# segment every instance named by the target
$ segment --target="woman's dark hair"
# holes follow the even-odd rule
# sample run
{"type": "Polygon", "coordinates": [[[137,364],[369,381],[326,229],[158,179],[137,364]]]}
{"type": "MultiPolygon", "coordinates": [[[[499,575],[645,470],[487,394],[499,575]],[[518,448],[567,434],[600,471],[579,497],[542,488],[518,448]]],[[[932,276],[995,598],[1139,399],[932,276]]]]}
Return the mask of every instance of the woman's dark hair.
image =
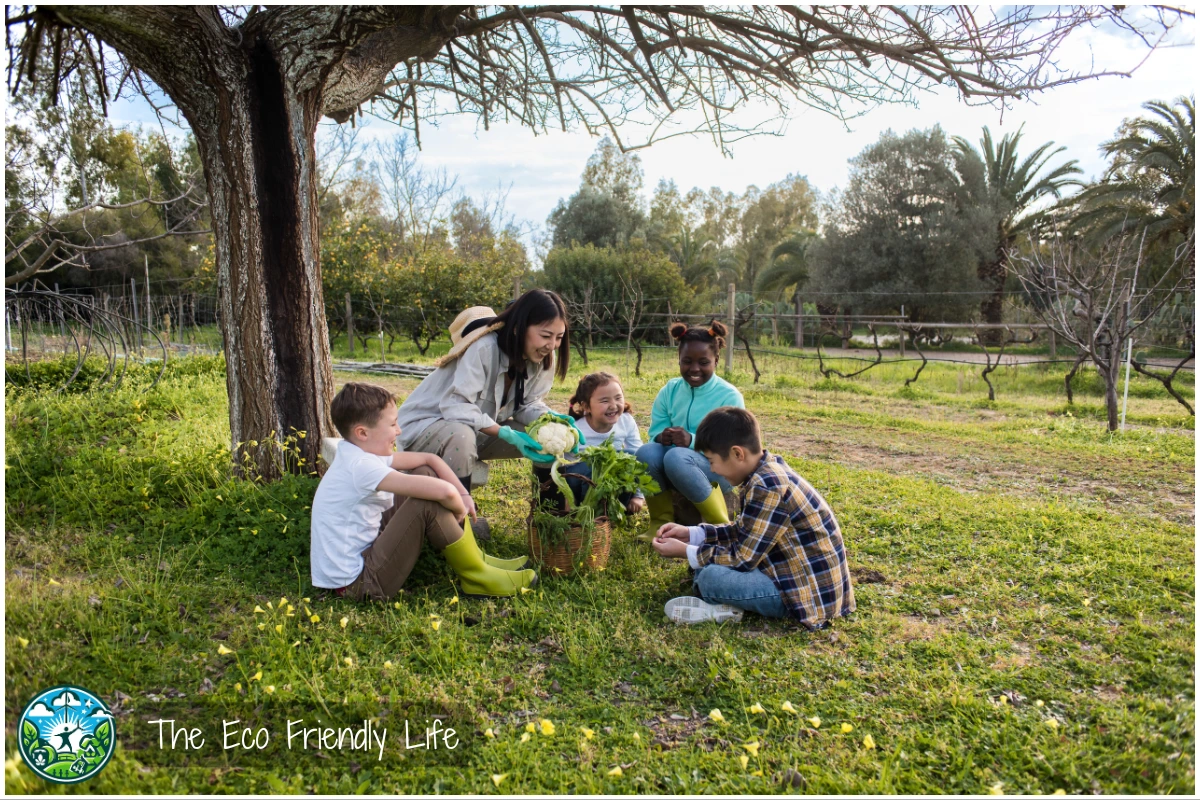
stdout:
{"type": "MultiPolygon", "coordinates": [[[[611,373],[601,371],[588,374],[581,379],[575,392],[570,399],[568,414],[574,419],[578,420],[584,416],[582,407],[587,405],[596,390],[611,383],[616,383],[620,385],[619,379],[611,373]]],[[[627,401],[624,406],[623,413],[633,413],[633,406],[627,401]]]]}
{"type": "MultiPolygon", "coordinates": [[[[524,347],[527,329],[531,326],[562,318],[566,327],[557,352],[556,377],[560,380],[564,379],[568,371],[570,347],[569,336],[569,319],[564,302],[556,293],[541,289],[531,289],[510,304],[494,318],[480,322],[485,325],[504,323],[496,333],[499,347],[509,360],[508,376],[513,379],[516,407],[520,407],[524,399],[525,360],[524,347]]],[[[549,369],[554,362],[554,354],[550,354],[542,363],[543,369],[549,369]]]]}
{"type": "Polygon", "coordinates": [[[669,329],[670,335],[678,342],[677,351],[681,351],[688,342],[702,342],[711,346],[715,354],[719,356],[726,343],[727,328],[723,323],[713,320],[707,328],[680,322],[672,323],[669,329]]]}

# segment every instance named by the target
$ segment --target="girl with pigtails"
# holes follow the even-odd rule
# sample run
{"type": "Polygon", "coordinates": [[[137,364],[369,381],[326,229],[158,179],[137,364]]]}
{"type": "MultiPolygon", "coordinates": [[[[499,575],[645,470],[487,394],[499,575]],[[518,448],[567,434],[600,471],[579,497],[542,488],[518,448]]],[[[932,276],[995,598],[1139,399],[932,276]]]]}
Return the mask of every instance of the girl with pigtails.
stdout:
{"type": "Polygon", "coordinates": [[[745,407],[744,399],[738,389],[715,374],[721,351],[726,343],[727,327],[715,320],[708,326],[690,326],[679,321],[670,326],[671,337],[677,342],[680,377],[671,379],[658,393],[652,407],[649,433],[650,441],[637,450],[637,459],[646,465],[650,474],[664,491],[646,499],[654,528],[673,521],[672,489],[679,492],[697,508],[705,522],[716,524],[730,521],[723,494],[733,489],[725,479],[713,473],[706,457],[694,450],[695,432],[700,423],[710,411],[723,406],[745,407]]]}

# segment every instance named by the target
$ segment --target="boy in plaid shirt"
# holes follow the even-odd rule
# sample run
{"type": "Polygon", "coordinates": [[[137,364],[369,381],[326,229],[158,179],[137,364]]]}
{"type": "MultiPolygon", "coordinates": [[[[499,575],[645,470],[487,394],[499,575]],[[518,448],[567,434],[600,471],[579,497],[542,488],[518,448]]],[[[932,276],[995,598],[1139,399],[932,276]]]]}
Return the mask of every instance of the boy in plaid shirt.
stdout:
{"type": "Polygon", "coordinates": [[[686,558],[695,571],[694,582],[702,597],[676,597],[666,604],[666,615],[676,622],[739,621],[745,609],[767,617],[796,619],[810,629],[825,627],[833,618],[849,615],[856,607],[839,524],[826,501],[808,482],[789,467],[782,458],[763,449],[758,423],[752,413],[737,407],[722,407],[709,412],[696,430],[695,450],[707,456],[713,472],[740,486],[741,514],[730,524],[684,526],[670,522],[660,527],[652,546],[666,558],[686,558]]]}

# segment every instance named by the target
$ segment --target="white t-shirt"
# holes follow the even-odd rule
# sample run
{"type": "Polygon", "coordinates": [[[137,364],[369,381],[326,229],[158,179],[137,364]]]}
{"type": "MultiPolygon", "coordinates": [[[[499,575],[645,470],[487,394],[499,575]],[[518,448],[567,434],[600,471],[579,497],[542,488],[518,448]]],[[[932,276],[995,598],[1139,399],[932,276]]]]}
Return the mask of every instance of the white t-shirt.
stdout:
{"type": "Polygon", "coordinates": [[[584,447],[602,445],[610,436],[614,437],[613,444],[618,451],[634,454],[643,443],[635,418],[630,413],[624,413],[618,419],[611,430],[604,433],[597,432],[590,426],[585,415],[576,420],[576,424],[584,438],[584,447]]]}
{"type": "Polygon", "coordinates": [[[320,482],[313,501],[311,520],[311,573],[313,586],[321,588],[342,588],[352,583],[363,570],[362,552],[377,539],[383,512],[393,506],[394,494],[375,490],[384,478],[393,473],[391,456],[381,456],[368,453],[352,443],[341,440],[334,461],[320,482]]]}

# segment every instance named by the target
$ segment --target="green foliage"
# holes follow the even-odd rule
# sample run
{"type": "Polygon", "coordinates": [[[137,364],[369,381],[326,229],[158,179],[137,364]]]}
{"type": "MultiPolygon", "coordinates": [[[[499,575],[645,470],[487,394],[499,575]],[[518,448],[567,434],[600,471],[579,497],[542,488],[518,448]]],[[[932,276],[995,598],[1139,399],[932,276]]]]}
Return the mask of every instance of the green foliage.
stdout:
{"type": "Polygon", "coordinates": [[[660,487],[650,476],[646,466],[633,455],[616,449],[610,436],[604,443],[585,448],[581,453],[581,460],[591,467],[591,482],[580,504],[580,509],[589,509],[594,513],[605,513],[614,524],[623,525],[627,521],[624,506],[618,499],[621,494],[639,491],[648,496],[659,493],[660,487]]]}
{"type": "Polygon", "coordinates": [[[926,131],[914,130],[900,137],[890,131],[852,160],[848,188],[835,198],[824,240],[810,251],[817,288],[840,298],[837,303],[861,313],[896,313],[902,303],[911,319],[956,319],[968,315],[976,302],[971,293],[982,288],[976,277],[976,264],[995,247],[993,210],[968,200],[983,191],[983,185],[965,189],[956,173],[953,152],[940,127],[926,131]]]}
{"type": "Polygon", "coordinates": [[[678,266],[665,256],[643,247],[603,248],[586,245],[554,249],[546,257],[543,272],[544,286],[559,293],[567,301],[578,304],[589,303],[593,314],[592,327],[611,336],[624,336],[629,326],[625,313],[636,312],[633,335],[642,336],[651,329],[662,330],[662,319],[651,314],[686,313],[695,301],[692,288],[685,283],[678,266]]]}
{"type": "Polygon", "coordinates": [[[603,247],[620,247],[628,245],[636,238],[644,239],[646,219],[639,194],[643,181],[640,159],[636,154],[623,154],[609,137],[603,137],[584,170],[579,190],[566,201],[560,201],[546,222],[553,232],[552,240],[555,247],[569,247],[575,244],[603,247]]]}

